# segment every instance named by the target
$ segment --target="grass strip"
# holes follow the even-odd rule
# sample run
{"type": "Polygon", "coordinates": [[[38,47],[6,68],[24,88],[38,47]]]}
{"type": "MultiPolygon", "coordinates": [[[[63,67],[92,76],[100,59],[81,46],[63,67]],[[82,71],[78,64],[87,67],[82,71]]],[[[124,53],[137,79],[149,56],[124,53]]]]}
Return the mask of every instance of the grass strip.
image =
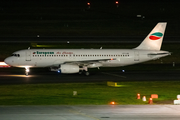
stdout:
{"type": "Polygon", "coordinates": [[[148,100],[151,94],[158,94],[159,98],[154,100],[154,104],[172,104],[172,101],[176,99],[176,97],[179,93],[180,85],[180,81],[157,81],[153,82],[149,81],[145,81],[143,82],[121,82],[117,84],[122,85],[126,86],[124,87],[109,87],[106,82],[88,83],[70,83],[48,84],[37,84],[15,85],[0,85],[0,105],[104,105],[108,104],[112,101],[113,101],[117,102],[115,103],[120,105],[127,104],[148,104],[148,101],[144,102],[143,103],[142,99],[138,100],[136,98],[137,93],[141,93],[141,97],[145,95],[147,99],[148,100]],[[73,97],[73,91],[77,91],[77,95],[73,97]]]}

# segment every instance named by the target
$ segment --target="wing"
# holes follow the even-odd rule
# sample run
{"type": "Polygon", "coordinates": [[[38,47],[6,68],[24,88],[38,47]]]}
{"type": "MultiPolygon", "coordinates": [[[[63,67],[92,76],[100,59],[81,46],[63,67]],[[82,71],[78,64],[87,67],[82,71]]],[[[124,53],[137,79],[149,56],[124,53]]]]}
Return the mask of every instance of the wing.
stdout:
{"type": "Polygon", "coordinates": [[[102,66],[102,62],[106,62],[112,60],[116,60],[116,58],[112,58],[110,59],[101,59],[93,60],[89,60],[75,61],[68,61],[63,63],[66,64],[75,64],[79,66],[85,66],[89,68],[101,67],[102,66]]]}

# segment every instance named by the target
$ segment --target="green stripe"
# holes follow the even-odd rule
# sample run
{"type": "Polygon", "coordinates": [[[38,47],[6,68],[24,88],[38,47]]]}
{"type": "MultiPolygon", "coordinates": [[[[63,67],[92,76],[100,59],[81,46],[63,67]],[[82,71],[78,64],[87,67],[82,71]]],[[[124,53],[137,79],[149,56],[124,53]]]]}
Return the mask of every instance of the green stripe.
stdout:
{"type": "Polygon", "coordinates": [[[160,37],[164,35],[163,34],[159,32],[155,32],[157,33],[150,34],[152,35],[160,37]]]}

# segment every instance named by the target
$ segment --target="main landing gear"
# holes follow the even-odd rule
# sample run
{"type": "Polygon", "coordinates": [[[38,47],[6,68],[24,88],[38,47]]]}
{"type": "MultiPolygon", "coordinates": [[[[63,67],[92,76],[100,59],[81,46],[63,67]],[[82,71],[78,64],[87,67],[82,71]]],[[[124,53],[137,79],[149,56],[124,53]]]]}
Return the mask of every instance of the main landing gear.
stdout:
{"type": "Polygon", "coordinates": [[[87,76],[89,76],[91,74],[87,71],[86,70],[84,74],[87,76]]]}
{"type": "Polygon", "coordinates": [[[87,67],[82,67],[84,68],[80,68],[79,74],[83,74],[82,73],[86,75],[87,76],[91,75],[90,74],[88,71],[87,67]]]}
{"type": "Polygon", "coordinates": [[[81,70],[80,69],[79,74],[85,74],[83,75],[89,76],[91,74],[87,71],[85,71],[83,70],[84,71],[81,70]]]}
{"type": "Polygon", "coordinates": [[[29,70],[29,68],[27,67],[25,67],[25,75],[28,76],[29,70]]]}

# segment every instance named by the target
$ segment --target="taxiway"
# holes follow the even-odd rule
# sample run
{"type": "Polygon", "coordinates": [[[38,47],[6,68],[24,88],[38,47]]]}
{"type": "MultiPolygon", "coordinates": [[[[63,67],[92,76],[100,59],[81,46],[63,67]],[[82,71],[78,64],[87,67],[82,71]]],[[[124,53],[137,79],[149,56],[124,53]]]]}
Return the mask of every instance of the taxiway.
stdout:
{"type": "Polygon", "coordinates": [[[119,70],[107,71],[99,70],[93,71],[91,75],[89,76],[82,75],[76,74],[60,74],[56,72],[52,72],[45,69],[32,69],[29,76],[25,76],[24,71],[24,69],[14,68],[1,68],[0,71],[0,84],[28,84],[47,83],[64,83],[83,82],[93,82],[112,81],[116,82],[127,81],[167,81],[180,80],[180,75],[179,77],[180,71],[176,70],[165,70],[161,71],[157,70],[128,70],[124,72],[121,72],[123,71],[119,69],[119,70]]]}
{"type": "Polygon", "coordinates": [[[23,119],[30,120],[81,120],[122,120],[120,119],[127,120],[175,120],[179,120],[180,116],[180,106],[176,105],[97,105],[79,105],[75,106],[69,105],[63,105],[61,106],[0,106],[0,118],[3,120],[13,120],[11,119],[20,120],[25,120],[23,119]]]}

